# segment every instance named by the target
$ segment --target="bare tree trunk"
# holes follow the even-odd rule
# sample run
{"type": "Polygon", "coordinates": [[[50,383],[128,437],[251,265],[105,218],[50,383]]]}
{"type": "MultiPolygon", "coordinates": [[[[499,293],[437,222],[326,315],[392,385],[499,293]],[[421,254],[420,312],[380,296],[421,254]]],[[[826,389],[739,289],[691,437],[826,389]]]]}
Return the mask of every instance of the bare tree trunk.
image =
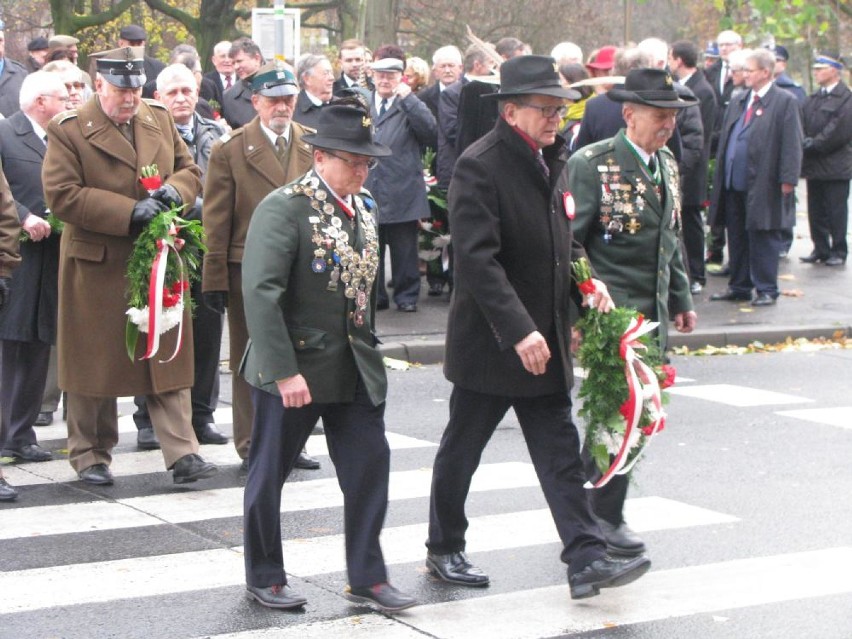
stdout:
{"type": "Polygon", "coordinates": [[[365,41],[370,48],[374,49],[384,44],[396,43],[399,12],[399,5],[398,0],[369,0],[366,4],[366,14],[365,41]]]}

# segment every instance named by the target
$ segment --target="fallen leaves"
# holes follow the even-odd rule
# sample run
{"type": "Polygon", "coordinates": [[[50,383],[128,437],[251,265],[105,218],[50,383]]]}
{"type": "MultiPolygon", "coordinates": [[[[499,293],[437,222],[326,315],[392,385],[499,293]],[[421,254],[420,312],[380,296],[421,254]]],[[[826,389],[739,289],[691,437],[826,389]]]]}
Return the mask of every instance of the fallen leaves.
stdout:
{"type": "Polygon", "coordinates": [[[817,338],[813,339],[801,338],[788,338],[783,342],[772,344],[765,344],[760,341],[754,341],[745,346],[727,345],[722,347],[708,346],[697,349],[691,349],[685,346],[674,348],[673,352],[678,355],[706,356],[721,355],[741,355],[753,353],[778,352],[812,352],[826,350],[835,350],[852,349],[852,338],[846,336],[845,331],[837,330],[831,338],[817,338]]]}

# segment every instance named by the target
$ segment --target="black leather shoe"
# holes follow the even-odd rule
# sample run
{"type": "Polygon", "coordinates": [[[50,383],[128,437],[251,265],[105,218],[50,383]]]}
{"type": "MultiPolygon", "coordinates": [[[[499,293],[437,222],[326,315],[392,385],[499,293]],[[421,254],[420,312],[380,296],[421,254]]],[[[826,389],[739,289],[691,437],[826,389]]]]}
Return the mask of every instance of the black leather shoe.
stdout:
{"type": "Polygon", "coordinates": [[[624,522],[616,526],[605,520],[600,518],[595,518],[605,539],[607,547],[607,551],[612,554],[624,557],[631,557],[640,555],[644,553],[646,549],[645,545],[641,538],[624,522]]]}
{"type": "Polygon", "coordinates": [[[727,289],[725,292],[712,294],[709,299],[712,301],[749,301],[753,298],[750,293],[740,293],[727,289]]]}
{"type": "Polygon", "coordinates": [[[194,427],[194,429],[197,439],[200,444],[213,444],[220,445],[229,443],[228,437],[219,431],[213,423],[205,423],[194,427]]]}
{"type": "Polygon", "coordinates": [[[177,460],[173,467],[173,481],[177,484],[189,483],[208,478],[216,474],[218,470],[217,466],[211,463],[204,461],[198,454],[190,454],[184,456],[177,460]]]}
{"type": "Polygon", "coordinates": [[[836,256],[832,256],[825,260],[825,265],[831,267],[844,265],[846,260],[843,258],[836,256]]]}
{"type": "Polygon", "coordinates": [[[389,301],[387,300],[381,301],[383,300],[379,300],[376,305],[376,309],[377,311],[386,310],[389,308],[389,301]]]}
{"type": "Polygon", "coordinates": [[[445,582],[474,587],[488,586],[490,580],[487,574],[469,562],[464,552],[457,552],[446,554],[436,554],[428,551],[426,561],[426,566],[432,574],[445,582]]]}
{"type": "Polygon", "coordinates": [[[646,573],[651,565],[650,560],[644,556],[621,560],[606,556],[594,561],[578,573],[570,574],[568,578],[570,587],[571,599],[581,599],[591,597],[599,594],[601,588],[618,587],[628,584],[636,580],[646,573]]]}
{"type": "Polygon", "coordinates": [[[690,292],[692,295],[696,295],[700,294],[703,290],[703,285],[698,282],[694,282],[690,284],[690,292]]]}
{"type": "Polygon", "coordinates": [[[52,460],[52,453],[44,449],[37,444],[25,445],[18,449],[1,449],[0,456],[8,457],[12,457],[18,460],[29,462],[42,462],[52,460]]]}
{"type": "Polygon", "coordinates": [[[417,305],[414,303],[403,303],[398,305],[398,311],[412,313],[417,311],[417,305]]]}
{"type": "Polygon", "coordinates": [[[161,448],[160,443],[153,429],[154,428],[143,428],[138,430],[137,437],[137,447],[141,450],[157,450],[161,448]]]}
{"type": "Polygon", "coordinates": [[[315,470],[320,468],[320,462],[316,459],[310,456],[303,450],[299,455],[294,465],[297,468],[302,469],[315,470]]]}
{"type": "Polygon", "coordinates": [[[429,284],[428,293],[429,296],[440,296],[443,294],[444,284],[442,283],[437,282],[429,284]]]}
{"type": "Polygon", "coordinates": [[[8,502],[15,501],[18,496],[18,492],[15,488],[8,484],[4,478],[0,478],[0,502],[8,502]]]}
{"type": "Polygon", "coordinates": [[[751,303],[752,306],[759,307],[775,305],[776,303],[776,299],[768,294],[759,294],[751,303]]]}
{"type": "Polygon", "coordinates": [[[114,480],[112,474],[106,464],[100,463],[86,468],[78,473],[79,479],[85,483],[95,485],[112,485],[114,480]]]}
{"type": "Polygon", "coordinates": [[[827,260],[828,258],[820,256],[815,253],[811,253],[811,254],[805,257],[800,257],[799,260],[800,262],[810,264],[819,263],[827,260]]]}
{"type": "Polygon", "coordinates": [[[418,603],[414,598],[398,590],[386,582],[369,587],[355,587],[347,586],[343,595],[350,601],[361,604],[366,604],[376,608],[382,612],[392,613],[401,611],[414,606],[418,603]]]}
{"type": "Polygon", "coordinates": [[[249,597],[254,599],[266,607],[281,609],[290,609],[303,607],[307,602],[306,598],[294,590],[289,585],[286,584],[282,585],[275,585],[263,588],[250,586],[246,586],[247,592],[249,597]]]}
{"type": "Polygon", "coordinates": [[[34,426],[47,426],[53,423],[53,412],[40,412],[34,423],[34,426]]]}

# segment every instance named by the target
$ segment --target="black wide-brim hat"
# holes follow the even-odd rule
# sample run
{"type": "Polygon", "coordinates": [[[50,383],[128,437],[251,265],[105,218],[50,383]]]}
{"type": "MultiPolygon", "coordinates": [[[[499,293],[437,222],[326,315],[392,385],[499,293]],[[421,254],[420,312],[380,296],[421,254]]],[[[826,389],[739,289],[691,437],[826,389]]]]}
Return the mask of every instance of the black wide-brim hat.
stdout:
{"type": "Polygon", "coordinates": [[[353,106],[329,104],[320,109],[316,133],[302,135],[302,141],[322,149],[345,151],[353,154],[374,157],[385,157],[392,154],[391,148],[373,141],[373,125],[369,114],[363,110],[353,106]]]}
{"type": "Polygon", "coordinates": [[[679,95],[674,85],[674,81],[670,73],[662,69],[646,68],[640,68],[629,71],[625,79],[623,88],[614,88],[609,90],[606,95],[614,101],[641,104],[659,108],[680,109],[695,105],[699,100],[693,96],[679,95]]]}
{"type": "Polygon", "coordinates": [[[507,60],[500,67],[500,90],[495,93],[485,94],[480,97],[501,99],[511,97],[525,95],[544,95],[573,100],[578,100],[582,97],[580,93],[573,89],[563,87],[560,82],[560,77],[557,63],[552,57],[535,55],[522,55],[507,60]]]}

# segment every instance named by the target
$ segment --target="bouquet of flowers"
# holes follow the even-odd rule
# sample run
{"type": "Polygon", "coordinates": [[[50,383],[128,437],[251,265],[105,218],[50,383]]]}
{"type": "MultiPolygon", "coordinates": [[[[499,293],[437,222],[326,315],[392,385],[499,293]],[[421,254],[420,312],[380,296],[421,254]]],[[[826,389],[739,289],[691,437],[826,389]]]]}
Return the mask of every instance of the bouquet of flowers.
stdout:
{"type": "MultiPolygon", "coordinates": [[[[600,479],[586,484],[587,489],[605,486],[615,474],[626,474],[635,464],[653,437],[664,428],[666,415],[663,408],[669,398],[663,390],[675,382],[676,370],[664,363],[652,333],[659,323],[648,321],[634,309],[616,308],[605,314],[591,308],[576,326],[584,335],[577,359],[588,373],[578,392],[584,403],[579,413],[587,421],[586,444],[602,475],[600,479]]],[[[581,291],[587,294],[594,291],[588,261],[582,259],[572,264],[572,269],[581,291]]]]}
{"type": "MultiPolygon", "coordinates": [[[[64,229],[64,222],[63,222],[51,212],[48,212],[48,215],[46,219],[51,229],[51,235],[55,235],[57,236],[61,235],[64,229]]],[[[19,242],[29,242],[31,239],[28,233],[22,229],[20,233],[19,242]]]]}
{"type": "MultiPolygon", "coordinates": [[[[173,208],[154,217],[135,241],[126,272],[128,305],[126,331],[126,346],[129,359],[134,359],[139,333],[148,333],[146,351],[142,359],[152,358],[159,350],[159,336],[177,326],[178,337],[174,351],[168,359],[159,361],[168,362],[176,357],[182,345],[184,306],[192,303],[189,294],[190,284],[200,278],[200,270],[203,254],[207,250],[201,221],[184,219],[178,216],[183,206],[173,208]]],[[[140,180],[150,190],[146,181],[160,180],[159,175],[144,175],[146,167],[140,180]]]]}
{"type": "Polygon", "coordinates": [[[431,148],[427,148],[422,159],[424,179],[427,192],[427,197],[432,215],[429,219],[419,220],[418,249],[419,258],[427,262],[427,268],[434,274],[439,275],[448,269],[449,265],[448,247],[451,240],[447,210],[447,204],[446,193],[437,186],[437,180],[431,173],[431,167],[436,154],[431,148]]]}

